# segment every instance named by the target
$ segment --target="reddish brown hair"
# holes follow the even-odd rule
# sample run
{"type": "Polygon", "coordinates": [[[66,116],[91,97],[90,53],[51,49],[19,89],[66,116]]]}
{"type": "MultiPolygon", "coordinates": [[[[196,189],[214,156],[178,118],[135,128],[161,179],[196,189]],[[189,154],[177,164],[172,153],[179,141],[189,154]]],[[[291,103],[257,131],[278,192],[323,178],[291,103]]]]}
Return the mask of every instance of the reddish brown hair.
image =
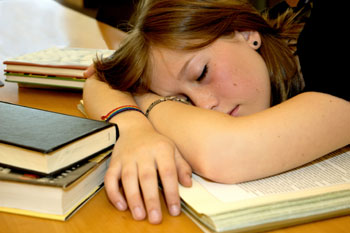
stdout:
{"type": "Polygon", "coordinates": [[[150,0],[141,2],[134,18],[135,25],[119,48],[111,57],[96,61],[95,66],[99,77],[109,83],[112,87],[123,91],[138,92],[138,93],[147,91],[150,85],[151,62],[150,55],[150,50],[153,45],[179,50],[193,50],[203,48],[223,36],[233,35],[234,31],[259,31],[262,42],[259,52],[265,61],[270,75],[273,104],[279,103],[300,92],[303,86],[303,80],[298,71],[297,62],[289,45],[289,41],[296,41],[302,25],[293,22],[295,17],[290,11],[274,20],[270,20],[261,14],[250,5],[242,1],[224,0],[150,0]]]}

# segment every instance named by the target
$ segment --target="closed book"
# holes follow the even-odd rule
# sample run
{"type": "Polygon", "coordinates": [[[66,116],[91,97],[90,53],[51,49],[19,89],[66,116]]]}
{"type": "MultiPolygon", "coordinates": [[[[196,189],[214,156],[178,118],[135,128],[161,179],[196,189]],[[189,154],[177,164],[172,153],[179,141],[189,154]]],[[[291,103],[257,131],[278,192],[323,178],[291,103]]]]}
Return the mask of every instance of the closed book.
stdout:
{"type": "Polygon", "coordinates": [[[114,50],[99,49],[81,48],[63,48],[53,47],[46,49],[26,54],[16,57],[7,59],[3,62],[5,65],[5,72],[21,73],[32,74],[47,75],[67,77],[83,77],[83,73],[86,68],[91,65],[94,59],[99,56],[107,57],[113,54],[114,50]]]}
{"type": "Polygon", "coordinates": [[[349,214],[350,210],[350,145],[303,166],[281,174],[258,180],[236,184],[223,184],[212,182],[193,174],[193,183],[192,188],[180,187],[180,194],[184,211],[206,232],[260,232],[293,225],[349,214]]]}
{"type": "Polygon", "coordinates": [[[58,174],[54,175],[41,175],[28,173],[22,170],[17,170],[6,167],[0,167],[0,211],[5,212],[36,217],[45,218],[64,221],[68,219],[75,213],[92,197],[98,192],[103,185],[104,175],[107,169],[110,157],[111,150],[107,150],[100,153],[91,159],[83,161],[70,167],[58,174]]]}
{"type": "Polygon", "coordinates": [[[21,87],[48,88],[53,89],[82,89],[85,81],[83,74],[86,69],[92,64],[94,59],[103,57],[107,57],[113,54],[115,50],[83,48],[73,48],[67,47],[65,48],[53,47],[46,49],[26,54],[16,57],[7,59],[3,62],[5,66],[5,73],[6,81],[18,83],[21,87]]]}
{"type": "Polygon", "coordinates": [[[84,86],[85,82],[85,79],[81,78],[74,78],[54,76],[36,75],[29,74],[13,73],[7,73],[5,74],[6,78],[6,82],[13,82],[17,83],[21,87],[39,88],[52,89],[71,89],[82,90],[84,86]]]}
{"type": "Polygon", "coordinates": [[[86,159],[107,148],[113,146],[119,135],[117,126],[115,124],[78,117],[22,106],[4,102],[0,102],[0,163],[17,168],[24,169],[43,174],[52,174],[77,162],[86,159]]]}

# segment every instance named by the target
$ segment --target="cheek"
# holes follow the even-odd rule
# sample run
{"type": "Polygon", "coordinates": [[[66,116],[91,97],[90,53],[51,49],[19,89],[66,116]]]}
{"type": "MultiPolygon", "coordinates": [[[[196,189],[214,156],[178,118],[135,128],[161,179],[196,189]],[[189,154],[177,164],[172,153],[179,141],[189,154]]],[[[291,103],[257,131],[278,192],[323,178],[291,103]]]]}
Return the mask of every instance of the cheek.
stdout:
{"type": "Polygon", "coordinates": [[[270,83],[267,71],[265,64],[262,60],[257,59],[254,68],[254,70],[249,64],[236,61],[234,65],[231,63],[221,63],[215,66],[215,70],[212,75],[212,79],[213,87],[217,93],[224,98],[240,98],[249,99],[262,98],[268,102],[270,97],[270,83]]]}
{"type": "Polygon", "coordinates": [[[227,65],[224,64],[220,62],[221,63],[215,63],[210,66],[209,72],[210,80],[207,84],[212,87],[210,88],[217,93],[222,94],[230,93],[232,89],[232,86],[237,85],[232,83],[232,75],[231,70],[227,69],[227,65]]]}
{"type": "Polygon", "coordinates": [[[212,83],[214,83],[213,87],[214,87],[217,93],[224,97],[234,97],[236,93],[237,95],[237,90],[239,87],[239,85],[238,80],[234,79],[234,77],[232,73],[228,72],[222,72],[219,74],[217,74],[214,78],[215,81],[212,83]]]}
{"type": "Polygon", "coordinates": [[[233,98],[241,95],[242,89],[253,86],[250,79],[246,78],[246,74],[241,70],[230,64],[221,63],[220,65],[216,65],[215,68],[216,68],[212,75],[212,81],[213,87],[216,91],[218,93],[223,97],[233,98]]]}

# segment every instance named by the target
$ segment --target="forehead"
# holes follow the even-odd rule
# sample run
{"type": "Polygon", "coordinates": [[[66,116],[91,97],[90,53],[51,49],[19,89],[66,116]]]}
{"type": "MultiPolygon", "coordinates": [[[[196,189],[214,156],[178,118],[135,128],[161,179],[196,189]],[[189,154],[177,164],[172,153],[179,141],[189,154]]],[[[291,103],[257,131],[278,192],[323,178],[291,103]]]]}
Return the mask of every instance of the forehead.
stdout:
{"type": "Polygon", "coordinates": [[[185,64],[195,56],[200,51],[186,51],[174,50],[162,47],[158,47],[154,46],[151,50],[151,64],[152,68],[151,79],[151,90],[157,92],[157,93],[167,91],[173,91],[176,87],[179,81],[181,81],[181,76],[180,72],[185,64]]]}
{"type": "Polygon", "coordinates": [[[178,72],[186,62],[187,61],[196,55],[199,52],[192,51],[188,51],[174,50],[162,47],[152,47],[151,52],[151,60],[152,68],[154,72],[152,74],[156,76],[157,76],[157,73],[166,73],[171,76],[176,75],[176,71],[178,72]]]}
{"type": "Polygon", "coordinates": [[[181,50],[171,49],[164,47],[152,45],[151,50],[151,55],[150,57],[154,76],[157,77],[159,72],[162,74],[166,73],[173,76],[175,71],[179,72],[184,65],[194,57],[203,56],[217,53],[221,50],[226,50],[228,44],[232,45],[235,38],[231,36],[230,37],[220,38],[208,45],[200,49],[192,50],[181,50]]]}

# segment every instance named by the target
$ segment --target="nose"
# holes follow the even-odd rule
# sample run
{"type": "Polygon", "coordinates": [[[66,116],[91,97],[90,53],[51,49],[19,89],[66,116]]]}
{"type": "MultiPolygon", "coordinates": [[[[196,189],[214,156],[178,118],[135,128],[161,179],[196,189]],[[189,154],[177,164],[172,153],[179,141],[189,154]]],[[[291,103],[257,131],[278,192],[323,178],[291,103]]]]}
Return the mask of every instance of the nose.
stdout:
{"type": "Polygon", "coordinates": [[[192,93],[189,95],[188,96],[191,100],[195,106],[202,108],[213,110],[214,110],[218,107],[219,103],[218,97],[212,93],[210,92],[201,91],[197,91],[197,92],[192,93]]]}

